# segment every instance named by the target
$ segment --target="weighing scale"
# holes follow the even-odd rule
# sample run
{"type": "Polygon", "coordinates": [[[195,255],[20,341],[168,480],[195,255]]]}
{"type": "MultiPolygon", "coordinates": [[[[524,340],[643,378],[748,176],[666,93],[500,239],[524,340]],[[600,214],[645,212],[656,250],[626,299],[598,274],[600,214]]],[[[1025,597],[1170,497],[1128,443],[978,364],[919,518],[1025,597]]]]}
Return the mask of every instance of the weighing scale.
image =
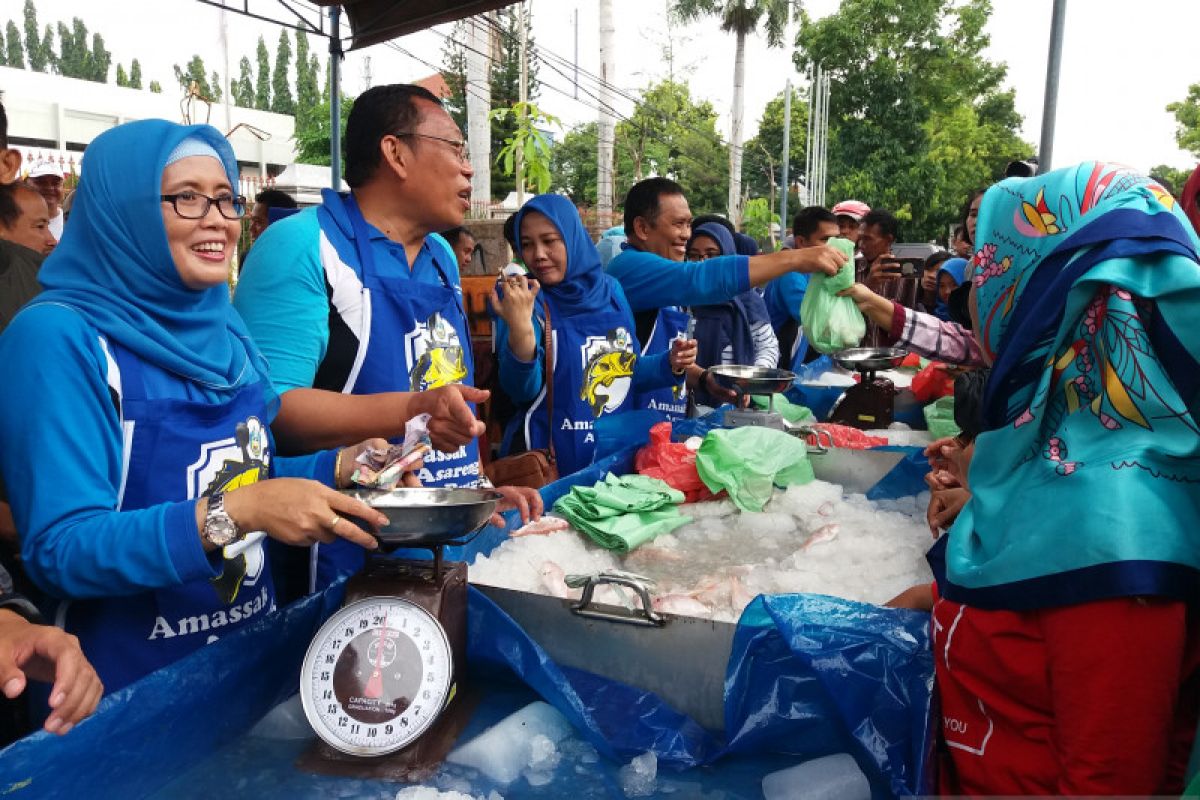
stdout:
{"type": "Polygon", "coordinates": [[[835,362],[844,368],[859,372],[861,376],[860,382],[848,388],[831,409],[829,416],[829,422],[865,429],[885,429],[894,422],[894,402],[898,391],[891,380],[876,375],[877,371],[897,367],[908,353],[898,348],[852,348],[835,353],[831,356],[835,362]]]}
{"type": "Polygon", "coordinates": [[[783,431],[788,428],[782,415],[774,411],[773,394],[785,391],[792,386],[796,378],[795,373],[785,370],[749,366],[725,365],[711,368],[709,372],[720,387],[737,393],[738,399],[735,407],[726,411],[723,420],[726,427],[759,426],[783,431]],[[766,396],[768,400],[768,409],[743,408],[745,401],[752,396],[766,396]]]}
{"type": "Polygon", "coordinates": [[[361,489],[345,492],[386,514],[388,522],[378,533],[381,551],[389,552],[401,547],[431,549],[433,560],[411,560],[368,554],[366,567],[348,580],[343,607],[324,623],[311,642],[301,666],[300,689],[305,716],[320,739],[301,759],[301,767],[315,772],[353,777],[418,780],[433,773],[465,725],[471,708],[461,698],[454,703],[465,664],[467,611],[467,570],[464,562],[443,562],[443,547],[465,544],[486,525],[502,495],[485,489],[402,488],[389,491],[361,489]]]}

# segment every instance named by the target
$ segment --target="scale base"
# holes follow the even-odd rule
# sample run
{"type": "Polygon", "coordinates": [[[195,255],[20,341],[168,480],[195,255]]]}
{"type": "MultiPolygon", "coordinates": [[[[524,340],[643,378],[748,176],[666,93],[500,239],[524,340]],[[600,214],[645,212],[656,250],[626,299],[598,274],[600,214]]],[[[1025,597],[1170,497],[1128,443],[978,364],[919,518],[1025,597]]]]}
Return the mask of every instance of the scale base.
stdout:
{"type": "Polygon", "coordinates": [[[777,412],[754,409],[735,409],[726,410],[724,417],[724,425],[731,428],[750,426],[766,427],[781,431],[786,430],[786,425],[782,416],[777,412]]]}
{"type": "Polygon", "coordinates": [[[885,378],[864,376],[862,382],[848,388],[830,412],[828,421],[865,430],[886,428],[894,422],[894,404],[897,391],[893,382],[885,378]]]}
{"type": "Polygon", "coordinates": [[[453,684],[445,707],[429,729],[407,747],[388,755],[365,757],[342,753],[318,738],[297,761],[298,768],[309,772],[333,776],[411,782],[423,780],[435,773],[467,724],[479,699],[458,682],[458,676],[465,675],[467,607],[467,568],[465,563],[406,560],[369,555],[366,567],[348,580],[343,606],[368,597],[388,596],[401,598],[425,609],[440,623],[450,644],[453,662],[453,684]]]}

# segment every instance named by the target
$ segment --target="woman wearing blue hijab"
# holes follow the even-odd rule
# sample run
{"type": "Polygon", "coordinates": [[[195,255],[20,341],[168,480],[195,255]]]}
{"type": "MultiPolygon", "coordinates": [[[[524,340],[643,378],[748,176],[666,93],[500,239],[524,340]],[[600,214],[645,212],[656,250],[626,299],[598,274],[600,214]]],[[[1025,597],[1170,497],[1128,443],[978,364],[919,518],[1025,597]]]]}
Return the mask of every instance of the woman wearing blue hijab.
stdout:
{"type": "Polygon", "coordinates": [[[327,487],[347,484],[357,448],[296,459],[274,458],[269,424],[277,406],[264,366],[231,305],[226,283],[246,201],[235,195],[238,168],[231,148],[215,128],[147,120],[120,126],[97,137],[88,148],[70,223],[38,277],[46,291],[19,313],[0,339],[0,359],[11,377],[0,397],[0,460],[29,576],[57,603],[56,616],[65,629],[76,634],[110,693],[204,645],[207,641],[267,615],[276,603],[263,546],[264,535],[295,546],[344,537],[374,548],[374,539],[341,516],[347,514],[382,524],[380,513],[327,487]]]}
{"type": "Polygon", "coordinates": [[[493,291],[492,304],[499,318],[497,333],[500,384],[522,411],[509,424],[501,451],[505,454],[549,447],[552,441],[560,475],[567,475],[592,462],[595,445],[593,426],[596,418],[633,408],[633,391],[682,385],[686,367],[695,361],[695,343],[684,343],[662,353],[640,358],[633,317],[619,284],[604,272],[599,256],[572,203],[565,197],[550,194],[535,196],[518,213],[515,227],[524,262],[534,276],[505,278],[503,292],[493,291]],[[548,420],[543,332],[548,312],[552,339],[553,422],[548,420]]]}
{"type": "MultiPolygon", "coordinates": [[[[754,288],[722,304],[691,307],[691,313],[696,318],[695,336],[698,344],[697,365],[706,368],[728,364],[776,368],[779,358],[779,347],[762,295],[754,288]]],[[[739,252],[737,236],[753,243],[753,239],[743,234],[733,234],[719,222],[707,222],[694,227],[687,245],[686,258],[690,261],[700,261],[723,255],[733,255],[739,252]]],[[[696,402],[712,408],[727,400],[712,394],[712,388],[720,391],[718,387],[705,385],[696,387],[696,402]]]]}
{"type": "Polygon", "coordinates": [[[949,258],[941,265],[936,274],[937,300],[933,314],[943,321],[951,320],[948,302],[950,294],[965,281],[965,272],[968,262],[963,258],[949,258]]]}
{"type": "Polygon", "coordinates": [[[1200,704],[1200,641],[1196,616],[1200,582],[1200,244],[1171,196],[1151,180],[1107,164],[1089,163],[1034,178],[1007,180],[987,191],[978,220],[971,303],[984,358],[994,365],[983,398],[983,428],[967,475],[972,497],[931,556],[937,578],[933,634],[947,764],[942,789],[951,794],[1179,794],[1200,704]]]}

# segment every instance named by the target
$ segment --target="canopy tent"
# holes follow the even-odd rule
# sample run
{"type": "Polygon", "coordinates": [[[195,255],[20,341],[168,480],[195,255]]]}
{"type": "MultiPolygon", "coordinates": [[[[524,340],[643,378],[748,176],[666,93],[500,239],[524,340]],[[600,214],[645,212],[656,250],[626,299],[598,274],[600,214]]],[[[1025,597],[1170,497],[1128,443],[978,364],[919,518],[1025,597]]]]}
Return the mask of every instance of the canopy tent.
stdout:
{"type": "Polygon", "coordinates": [[[498,9],[511,4],[517,0],[339,0],[197,0],[204,4],[242,15],[329,38],[330,77],[336,90],[331,95],[331,186],[340,189],[340,61],[344,52],[381,43],[440,24],[498,9]],[[350,29],[350,36],[344,48],[340,28],[340,16],[344,8],[350,29]]]}

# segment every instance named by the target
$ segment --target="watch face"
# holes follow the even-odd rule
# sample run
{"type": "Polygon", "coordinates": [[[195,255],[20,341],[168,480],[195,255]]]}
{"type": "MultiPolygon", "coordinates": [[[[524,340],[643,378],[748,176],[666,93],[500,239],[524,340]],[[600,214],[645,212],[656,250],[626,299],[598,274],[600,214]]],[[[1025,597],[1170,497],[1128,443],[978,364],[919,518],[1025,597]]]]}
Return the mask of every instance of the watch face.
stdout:
{"type": "Polygon", "coordinates": [[[207,518],[205,524],[205,538],[215,546],[222,547],[232,542],[237,536],[237,526],[230,517],[221,510],[207,518]]]}

